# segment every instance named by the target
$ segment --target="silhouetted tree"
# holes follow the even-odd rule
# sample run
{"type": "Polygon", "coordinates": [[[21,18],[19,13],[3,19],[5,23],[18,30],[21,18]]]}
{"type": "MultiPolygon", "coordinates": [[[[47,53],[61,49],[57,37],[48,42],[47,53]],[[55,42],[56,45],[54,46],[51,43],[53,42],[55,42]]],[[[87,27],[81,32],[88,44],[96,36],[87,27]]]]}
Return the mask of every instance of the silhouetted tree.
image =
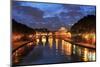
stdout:
{"type": "Polygon", "coordinates": [[[19,23],[13,19],[12,20],[12,32],[22,33],[27,34],[35,32],[33,29],[23,24],[19,23]]]}
{"type": "Polygon", "coordinates": [[[77,33],[75,34],[80,33],[91,32],[95,32],[96,30],[96,16],[92,15],[89,15],[81,19],[71,27],[71,32],[73,33],[77,33]]]}

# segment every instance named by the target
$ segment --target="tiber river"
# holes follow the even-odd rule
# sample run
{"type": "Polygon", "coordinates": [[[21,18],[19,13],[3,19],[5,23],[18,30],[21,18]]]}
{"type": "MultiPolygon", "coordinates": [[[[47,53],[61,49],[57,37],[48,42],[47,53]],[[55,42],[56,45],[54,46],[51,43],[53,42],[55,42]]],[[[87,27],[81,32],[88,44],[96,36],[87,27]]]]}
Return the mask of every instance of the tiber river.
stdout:
{"type": "MultiPolygon", "coordinates": [[[[96,59],[96,53],[95,49],[86,48],[84,47],[78,46],[74,44],[72,44],[69,42],[65,41],[61,39],[53,38],[55,37],[50,36],[46,38],[45,36],[41,36],[43,37],[40,39],[37,38],[36,40],[36,44],[34,45],[36,45],[27,56],[23,58],[23,60],[17,65],[25,65],[34,64],[32,65],[37,64],[44,64],[59,63],[65,63],[80,62],[95,61],[96,59]]],[[[32,44],[34,43],[29,43],[32,44]]]]}

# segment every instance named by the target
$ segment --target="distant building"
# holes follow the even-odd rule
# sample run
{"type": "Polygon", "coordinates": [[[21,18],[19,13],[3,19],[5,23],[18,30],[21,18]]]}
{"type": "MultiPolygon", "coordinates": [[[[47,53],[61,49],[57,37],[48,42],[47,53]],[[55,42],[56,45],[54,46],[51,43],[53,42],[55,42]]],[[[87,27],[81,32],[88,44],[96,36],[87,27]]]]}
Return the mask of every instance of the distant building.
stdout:
{"type": "Polygon", "coordinates": [[[68,31],[65,27],[61,27],[58,31],[59,32],[67,32],[68,31]]]}
{"type": "Polygon", "coordinates": [[[68,30],[67,28],[63,27],[61,27],[55,34],[62,37],[67,38],[71,38],[71,34],[68,30]]]}

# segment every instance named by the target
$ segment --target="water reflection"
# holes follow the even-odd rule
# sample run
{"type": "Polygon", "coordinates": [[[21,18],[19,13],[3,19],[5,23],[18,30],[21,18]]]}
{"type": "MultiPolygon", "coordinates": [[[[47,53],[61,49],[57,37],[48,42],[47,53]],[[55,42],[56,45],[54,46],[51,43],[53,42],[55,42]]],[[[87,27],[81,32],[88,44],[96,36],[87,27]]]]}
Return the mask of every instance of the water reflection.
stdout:
{"type": "Polygon", "coordinates": [[[84,48],[83,60],[86,61],[88,61],[88,49],[86,48],[84,48]]]}
{"type": "MultiPolygon", "coordinates": [[[[47,41],[49,45],[48,44],[49,48],[53,50],[53,49],[56,49],[56,53],[58,53],[58,51],[60,51],[62,55],[70,56],[75,55],[81,58],[82,60],[80,61],[95,61],[95,50],[87,48],[85,48],[80,46],[74,45],[76,44],[71,44],[71,43],[61,39],[55,38],[55,39],[51,36],[50,35],[47,39],[46,36],[42,36],[42,41],[44,48],[46,44],[47,41]],[[54,46],[56,47],[54,48],[52,47],[54,46]],[[55,45],[54,44],[55,41],[55,45]]],[[[37,41],[38,44],[40,42],[38,38],[37,41]]]]}
{"type": "Polygon", "coordinates": [[[39,39],[38,37],[36,40],[36,45],[38,45],[40,40],[39,39]]]}
{"type": "Polygon", "coordinates": [[[72,53],[72,44],[68,42],[65,41],[64,49],[66,50],[64,50],[66,55],[71,55],[72,53]]]}
{"type": "Polygon", "coordinates": [[[31,43],[28,43],[22,47],[16,50],[12,55],[13,64],[17,64],[20,63],[20,62],[24,56],[28,54],[28,52],[32,50],[34,46],[33,43],[34,42],[29,42],[31,43]]]}
{"type": "Polygon", "coordinates": [[[90,50],[86,48],[84,48],[84,52],[83,59],[85,61],[95,61],[96,57],[95,54],[95,52],[90,50]]]}
{"type": "Polygon", "coordinates": [[[78,55],[82,60],[83,61],[95,61],[96,59],[96,54],[94,53],[96,53],[94,49],[85,48],[80,46],[73,45],[73,54],[78,55]]]}
{"type": "Polygon", "coordinates": [[[53,43],[53,37],[51,36],[49,36],[48,41],[50,49],[52,49],[53,43]]]}
{"type": "Polygon", "coordinates": [[[73,54],[77,53],[76,52],[75,50],[77,49],[75,49],[76,47],[74,44],[72,50],[73,48],[73,54]]]}
{"type": "Polygon", "coordinates": [[[61,45],[62,54],[64,54],[64,49],[66,49],[65,46],[65,42],[66,41],[62,40],[62,45],[61,43],[62,47],[61,45]]]}
{"type": "Polygon", "coordinates": [[[18,52],[17,51],[13,54],[14,56],[13,58],[14,62],[14,63],[18,63],[19,61],[18,52]]]}
{"type": "MultiPolygon", "coordinates": [[[[36,38],[36,46],[38,46],[42,45],[44,48],[42,49],[45,49],[43,54],[46,54],[45,58],[46,57],[48,57],[49,56],[53,58],[51,59],[55,59],[58,55],[59,56],[63,57],[61,56],[69,58],[74,59],[73,54],[76,58],[77,56],[80,60],[81,61],[95,61],[96,59],[96,54],[94,53],[96,53],[94,49],[85,48],[80,46],[74,45],[76,44],[71,44],[71,43],[66,41],[59,38],[54,38],[54,37],[50,35],[51,36],[42,35],[44,36],[36,38]],[[48,52],[53,52],[51,54],[53,55],[49,55],[50,53],[48,55],[48,52]],[[52,50],[48,50],[48,46],[49,48],[52,50]],[[45,53],[46,51],[47,53],[45,53]]],[[[31,49],[29,48],[35,43],[31,42],[29,43],[24,47],[18,50],[14,53],[14,62],[18,63],[20,58],[21,57],[19,57],[21,53],[21,56],[24,52],[24,55],[26,51],[27,53],[27,48],[31,49]]],[[[78,60],[77,58],[76,61],[78,60]]],[[[67,59],[66,61],[68,61],[67,59]]]]}
{"type": "Polygon", "coordinates": [[[54,40],[56,41],[56,51],[58,48],[58,39],[54,40]]]}
{"type": "Polygon", "coordinates": [[[46,36],[42,36],[42,41],[44,48],[46,43],[47,39],[46,41],[46,36]]]}

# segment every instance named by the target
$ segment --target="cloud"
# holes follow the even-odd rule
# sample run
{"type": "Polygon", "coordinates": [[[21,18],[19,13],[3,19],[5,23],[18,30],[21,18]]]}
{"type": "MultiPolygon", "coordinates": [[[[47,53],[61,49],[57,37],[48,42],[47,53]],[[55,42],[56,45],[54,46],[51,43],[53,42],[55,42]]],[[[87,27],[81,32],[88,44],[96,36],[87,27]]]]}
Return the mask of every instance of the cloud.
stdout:
{"type": "Polygon", "coordinates": [[[39,9],[34,7],[33,9],[33,7],[25,6],[18,6],[14,8],[20,15],[21,13],[25,16],[27,17],[27,15],[31,16],[35,19],[41,19],[43,16],[43,11],[39,10],[39,9]]]}
{"type": "Polygon", "coordinates": [[[33,9],[33,7],[25,6],[15,6],[14,8],[13,6],[12,16],[15,20],[21,23],[25,24],[30,27],[32,27],[32,25],[37,26],[35,25],[39,24],[39,22],[43,21],[43,16],[44,12],[39,9],[34,7],[33,9]]]}
{"type": "Polygon", "coordinates": [[[57,29],[62,26],[67,26],[69,24],[73,24],[79,20],[80,19],[89,14],[94,14],[95,16],[95,7],[93,6],[88,6],[74,5],[70,4],[72,5],[55,4],[45,3],[41,3],[25,2],[14,2],[13,5],[12,10],[12,14],[13,18],[17,20],[18,22],[28,25],[29,27],[36,28],[44,27],[52,29],[57,29]]]}
{"type": "Polygon", "coordinates": [[[54,30],[58,29],[62,26],[67,26],[63,23],[65,22],[63,22],[59,19],[60,18],[56,16],[54,17],[48,17],[44,19],[46,23],[46,26],[44,27],[51,28],[48,30],[54,30]]]}

